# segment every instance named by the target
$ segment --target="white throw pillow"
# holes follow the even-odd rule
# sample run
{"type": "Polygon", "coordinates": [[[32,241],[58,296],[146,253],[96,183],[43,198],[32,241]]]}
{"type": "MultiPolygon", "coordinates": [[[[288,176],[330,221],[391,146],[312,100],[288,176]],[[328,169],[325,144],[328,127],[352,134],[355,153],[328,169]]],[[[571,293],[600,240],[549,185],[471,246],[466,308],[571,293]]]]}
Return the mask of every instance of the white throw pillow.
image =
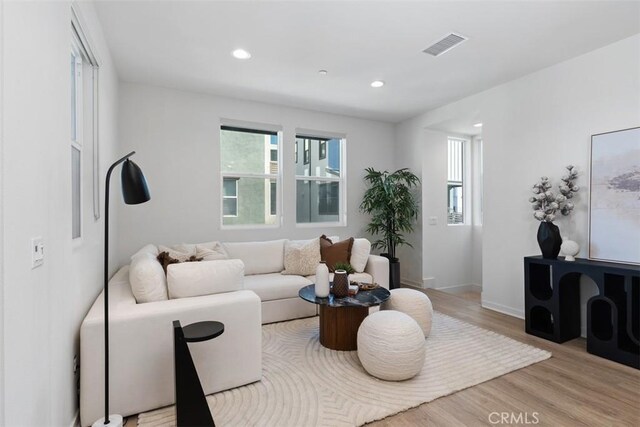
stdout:
{"type": "Polygon", "coordinates": [[[224,248],[228,254],[230,259],[239,259],[243,261],[246,275],[273,273],[280,273],[284,268],[284,239],[280,240],[249,242],[240,242],[224,243],[224,248]]]}
{"type": "Polygon", "coordinates": [[[159,254],[158,249],[155,245],[151,244],[148,244],[140,249],[135,253],[131,256],[131,259],[141,254],[149,253],[150,254],[154,256],[156,256],[159,254]]]}
{"type": "Polygon", "coordinates": [[[219,260],[172,264],[167,267],[167,278],[169,297],[173,299],[199,296],[240,290],[243,288],[244,272],[244,266],[241,260],[234,259],[230,260],[219,260]]]}
{"type": "Polygon", "coordinates": [[[176,259],[181,262],[188,260],[191,256],[196,256],[196,244],[181,244],[170,247],[159,245],[158,248],[159,253],[168,252],[170,257],[176,259]]]}
{"type": "Polygon", "coordinates": [[[142,303],[167,300],[167,284],[165,275],[161,264],[157,261],[156,256],[151,253],[140,253],[133,257],[129,270],[129,280],[132,292],[137,302],[142,303]]]}
{"type": "Polygon", "coordinates": [[[196,244],[196,257],[201,258],[205,261],[220,260],[229,259],[228,255],[221,243],[217,241],[211,242],[196,244]]]}
{"type": "Polygon", "coordinates": [[[366,266],[371,249],[371,243],[365,238],[356,238],[353,243],[351,251],[350,262],[351,265],[357,273],[363,273],[366,266]]]}
{"type": "Polygon", "coordinates": [[[315,274],[316,269],[321,260],[320,245],[319,237],[308,241],[286,241],[284,248],[284,269],[281,274],[288,275],[297,275],[306,276],[315,274]]]}

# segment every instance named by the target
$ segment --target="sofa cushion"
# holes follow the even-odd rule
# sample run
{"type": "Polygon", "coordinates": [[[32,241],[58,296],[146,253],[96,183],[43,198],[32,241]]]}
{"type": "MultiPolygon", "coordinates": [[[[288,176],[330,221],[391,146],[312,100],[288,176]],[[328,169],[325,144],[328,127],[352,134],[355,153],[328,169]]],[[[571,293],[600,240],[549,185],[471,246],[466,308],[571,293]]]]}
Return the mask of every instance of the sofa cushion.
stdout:
{"type": "Polygon", "coordinates": [[[352,246],[350,259],[350,263],[354,270],[358,273],[362,273],[366,266],[371,249],[371,243],[365,238],[355,238],[352,246]]]}
{"type": "Polygon", "coordinates": [[[226,251],[220,242],[216,241],[211,242],[196,244],[196,258],[202,258],[206,261],[228,259],[228,255],[226,251]]]}
{"type": "Polygon", "coordinates": [[[132,259],[129,271],[129,280],[132,292],[138,304],[143,303],[167,300],[167,280],[161,265],[153,254],[148,252],[139,252],[132,259]]]}
{"type": "Polygon", "coordinates": [[[244,268],[242,261],[233,259],[235,260],[220,260],[173,264],[169,265],[167,271],[167,281],[169,298],[173,299],[199,296],[241,290],[243,286],[244,268]]]}
{"type": "Polygon", "coordinates": [[[244,277],[244,289],[250,290],[254,292],[260,297],[261,301],[267,301],[290,298],[298,297],[298,291],[303,287],[313,283],[304,277],[295,275],[283,275],[279,273],[265,274],[244,277]]]}
{"type": "MultiPolygon", "coordinates": [[[[348,276],[350,281],[360,282],[365,283],[373,283],[373,278],[370,274],[366,273],[362,272],[364,273],[357,273],[349,274],[348,276]]],[[[313,283],[315,283],[315,275],[310,275],[305,277],[313,283]]],[[[334,274],[330,272],[330,281],[333,281],[334,274]]]]}
{"type": "Polygon", "coordinates": [[[349,263],[354,238],[350,238],[346,240],[335,243],[324,235],[320,236],[321,256],[322,261],[325,261],[330,272],[333,272],[335,264],[340,262],[349,263]]]}
{"type": "Polygon", "coordinates": [[[273,273],[280,273],[284,268],[284,247],[285,239],[280,240],[251,242],[240,242],[224,243],[223,245],[230,259],[239,259],[243,261],[246,275],[273,273]]]}
{"type": "Polygon", "coordinates": [[[321,260],[320,249],[320,243],[318,238],[307,241],[286,241],[284,248],[284,268],[283,275],[297,275],[304,276],[314,274],[317,267],[321,260]]]}

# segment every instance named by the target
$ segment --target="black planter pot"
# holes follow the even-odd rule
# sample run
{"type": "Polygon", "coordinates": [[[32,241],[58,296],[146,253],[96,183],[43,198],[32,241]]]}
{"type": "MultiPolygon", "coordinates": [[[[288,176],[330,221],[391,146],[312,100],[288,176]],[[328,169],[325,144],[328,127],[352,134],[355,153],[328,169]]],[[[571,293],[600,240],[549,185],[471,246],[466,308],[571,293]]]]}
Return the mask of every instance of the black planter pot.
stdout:
{"type": "Polygon", "coordinates": [[[389,289],[395,289],[400,287],[400,263],[398,258],[390,258],[388,254],[384,253],[379,255],[389,259],[389,289]]]}
{"type": "Polygon", "coordinates": [[[562,239],[558,227],[554,224],[550,222],[541,222],[537,234],[537,239],[544,259],[556,259],[560,251],[560,247],[562,243],[562,239]]]}

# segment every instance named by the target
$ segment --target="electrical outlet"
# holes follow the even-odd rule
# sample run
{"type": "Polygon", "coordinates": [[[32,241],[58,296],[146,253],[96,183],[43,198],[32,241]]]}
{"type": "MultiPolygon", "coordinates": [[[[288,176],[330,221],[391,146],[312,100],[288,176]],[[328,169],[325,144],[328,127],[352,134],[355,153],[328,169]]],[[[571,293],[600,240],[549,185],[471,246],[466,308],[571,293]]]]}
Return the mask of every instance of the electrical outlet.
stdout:
{"type": "Polygon", "coordinates": [[[428,219],[428,224],[431,225],[437,225],[437,217],[435,216],[430,216],[428,219]]]}
{"type": "Polygon", "coordinates": [[[31,246],[30,244],[31,251],[32,269],[36,268],[44,264],[44,246],[42,237],[36,237],[31,239],[31,246]]]}

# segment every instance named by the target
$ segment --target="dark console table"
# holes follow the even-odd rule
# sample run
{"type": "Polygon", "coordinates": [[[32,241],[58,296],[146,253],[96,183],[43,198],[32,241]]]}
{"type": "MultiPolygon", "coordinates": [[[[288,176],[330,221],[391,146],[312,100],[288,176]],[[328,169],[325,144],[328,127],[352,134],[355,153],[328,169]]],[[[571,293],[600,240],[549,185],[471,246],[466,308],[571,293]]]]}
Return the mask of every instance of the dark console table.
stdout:
{"type": "Polygon", "coordinates": [[[573,262],[567,262],[560,258],[556,260],[544,259],[540,256],[524,257],[525,275],[525,305],[526,333],[560,343],[579,337],[581,332],[580,317],[580,276],[584,274],[591,278],[597,285],[599,293],[588,300],[587,307],[587,352],[636,368],[640,370],[640,266],[589,260],[578,258],[573,262]]]}

